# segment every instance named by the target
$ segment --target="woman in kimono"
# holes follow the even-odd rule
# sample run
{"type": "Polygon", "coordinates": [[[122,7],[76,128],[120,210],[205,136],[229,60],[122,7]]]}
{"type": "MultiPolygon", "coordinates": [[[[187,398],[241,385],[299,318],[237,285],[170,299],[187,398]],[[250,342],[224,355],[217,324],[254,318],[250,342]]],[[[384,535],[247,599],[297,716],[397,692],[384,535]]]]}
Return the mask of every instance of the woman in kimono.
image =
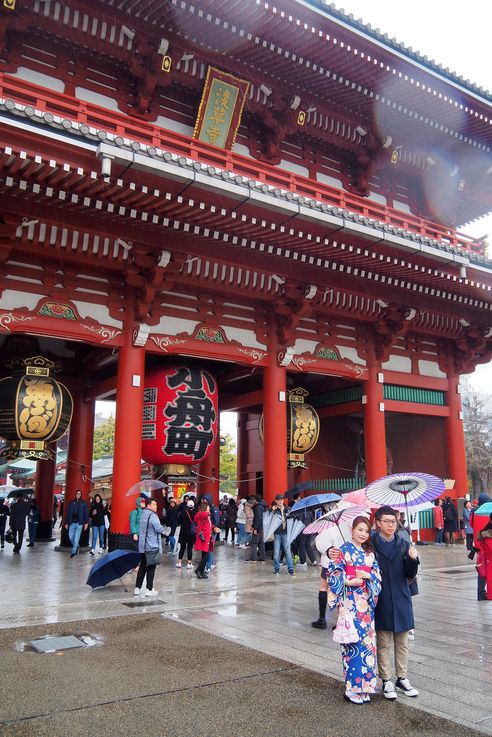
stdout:
{"type": "Polygon", "coordinates": [[[374,623],[374,611],[381,586],[381,577],[370,539],[371,526],[367,517],[358,516],[354,521],[352,527],[352,541],[343,543],[340,547],[340,556],[336,562],[330,561],[327,574],[328,590],[328,602],[331,609],[342,604],[345,599],[345,606],[351,613],[359,638],[358,642],[341,645],[342,661],[346,684],[344,698],[352,703],[361,704],[370,701],[370,694],[376,692],[376,639],[374,623]]]}

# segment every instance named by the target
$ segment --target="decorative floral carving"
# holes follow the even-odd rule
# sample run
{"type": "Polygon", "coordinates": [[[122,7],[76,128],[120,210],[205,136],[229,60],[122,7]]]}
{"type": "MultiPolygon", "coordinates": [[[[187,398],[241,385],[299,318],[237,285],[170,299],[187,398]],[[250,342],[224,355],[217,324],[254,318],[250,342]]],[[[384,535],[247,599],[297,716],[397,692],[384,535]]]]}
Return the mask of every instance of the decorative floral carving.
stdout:
{"type": "Polygon", "coordinates": [[[218,329],[205,326],[201,326],[195,335],[195,339],[207,342],[218,343],[226,344],[226,340],[222,332],[218,329]]]}
{"type": "Polygon", "coordinates": [[[266,357],[266,353],[253,348],[243,348],[237,347],[237,351],[253,359],[253,363],[257,363],[261,361],[266,357]]]}
{"type": "Polygon", "coordinates": [[[83,327],[93,333],[100,335],[102,339],[100,343],[105,343],[115,339],[123,332],[116,330],[112,330],[103,326],[99,326],[83,324],[83,327]]]}
{"type": "Polygon", "coordinates": [[[161,337],[151,336],[152,341],[164,352],[167,352],[168,348],[175,345],[182,344],[186,343],[188,341],[177,338],[174,338],[170,336],[165,337],[161,337]]]}
{"type": "Polygon", "coordinates": [[[0,327],[10,332],[10,328],[9,325],[14,322],[19,322],[30,321],[34,319],[34,317],[30,316],[16,315],[12,313],[5,313],[0,316],[0,327]]]}
{"type": "Polygon", "coordinates": [[[316,353],[316,358],[321,359],[338,361],[340,360],[340,356],[337,350],[326,346],[321,346],[316,353]]]}
{"type": "Polygon", "coordinates": [[[50,302],[45,302],[37,313],[41,316],[56,318],[58,318],[75,321],[77,318],[73,308],[69,305],[64,303],[50,302]]]}

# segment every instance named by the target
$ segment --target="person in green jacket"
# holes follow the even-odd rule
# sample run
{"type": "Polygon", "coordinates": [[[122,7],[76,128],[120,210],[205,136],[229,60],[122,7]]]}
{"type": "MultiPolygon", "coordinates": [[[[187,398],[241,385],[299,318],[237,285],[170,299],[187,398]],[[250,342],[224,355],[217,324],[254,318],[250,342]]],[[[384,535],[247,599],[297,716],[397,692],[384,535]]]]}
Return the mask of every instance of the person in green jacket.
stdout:
{"type": "Polygon", "coordinates": [[[146,498],[144,497],[138,497],[136,500],[136,508],[130,512],[130,532],[136,544],[136,549],[138,549],[138,544],[140,524],[140,520],[142,513],[145,508],[146,498]]]}

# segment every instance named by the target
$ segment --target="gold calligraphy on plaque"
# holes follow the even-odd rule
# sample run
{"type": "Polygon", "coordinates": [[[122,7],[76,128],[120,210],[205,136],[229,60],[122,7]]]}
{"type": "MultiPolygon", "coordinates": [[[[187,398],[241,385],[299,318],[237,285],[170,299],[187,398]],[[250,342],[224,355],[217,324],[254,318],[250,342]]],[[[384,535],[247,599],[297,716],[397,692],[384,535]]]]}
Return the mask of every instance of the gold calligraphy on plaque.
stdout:
{"type": "Polygon", "coordinates": [[[249,83],[209,66],[193,135],[197,139],[225,149],[231,149],[235,139],[240,122],[243,108],[249,87],[249,83]]]}

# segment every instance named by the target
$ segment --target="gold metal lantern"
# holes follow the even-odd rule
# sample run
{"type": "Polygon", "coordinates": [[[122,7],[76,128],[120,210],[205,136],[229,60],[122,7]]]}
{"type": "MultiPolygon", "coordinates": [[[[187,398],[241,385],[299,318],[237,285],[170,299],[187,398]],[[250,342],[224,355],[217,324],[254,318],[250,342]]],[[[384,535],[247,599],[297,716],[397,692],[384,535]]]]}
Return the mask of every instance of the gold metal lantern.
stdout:
{"type": "MultiPolygon", "coordinates": [[[[288,391],[287,416],[287,434],[288,468],[308,468],[304,455],[315,448],[319,435],[320,422],[316,410],[304,401],[309,392],[301,388],[297,388],[288,391]]],[[[263,414],[260,419],[258,431],[262,444],[264,431],[263,426],[263,414]]]]}
{"type": "Polygon", "coordinates": [[[26,359],[13,359],[8,365],[17,375],[0,380],[0,436],[7,441],[1,455],[9,459],[18,458],[46,459],[52,456],[48,444],[57,440],[67,431],[72,417],[73,401],[68,389],[50,375],[58,366],[48,359],[41,356],[34,356],[26,359]]]}

